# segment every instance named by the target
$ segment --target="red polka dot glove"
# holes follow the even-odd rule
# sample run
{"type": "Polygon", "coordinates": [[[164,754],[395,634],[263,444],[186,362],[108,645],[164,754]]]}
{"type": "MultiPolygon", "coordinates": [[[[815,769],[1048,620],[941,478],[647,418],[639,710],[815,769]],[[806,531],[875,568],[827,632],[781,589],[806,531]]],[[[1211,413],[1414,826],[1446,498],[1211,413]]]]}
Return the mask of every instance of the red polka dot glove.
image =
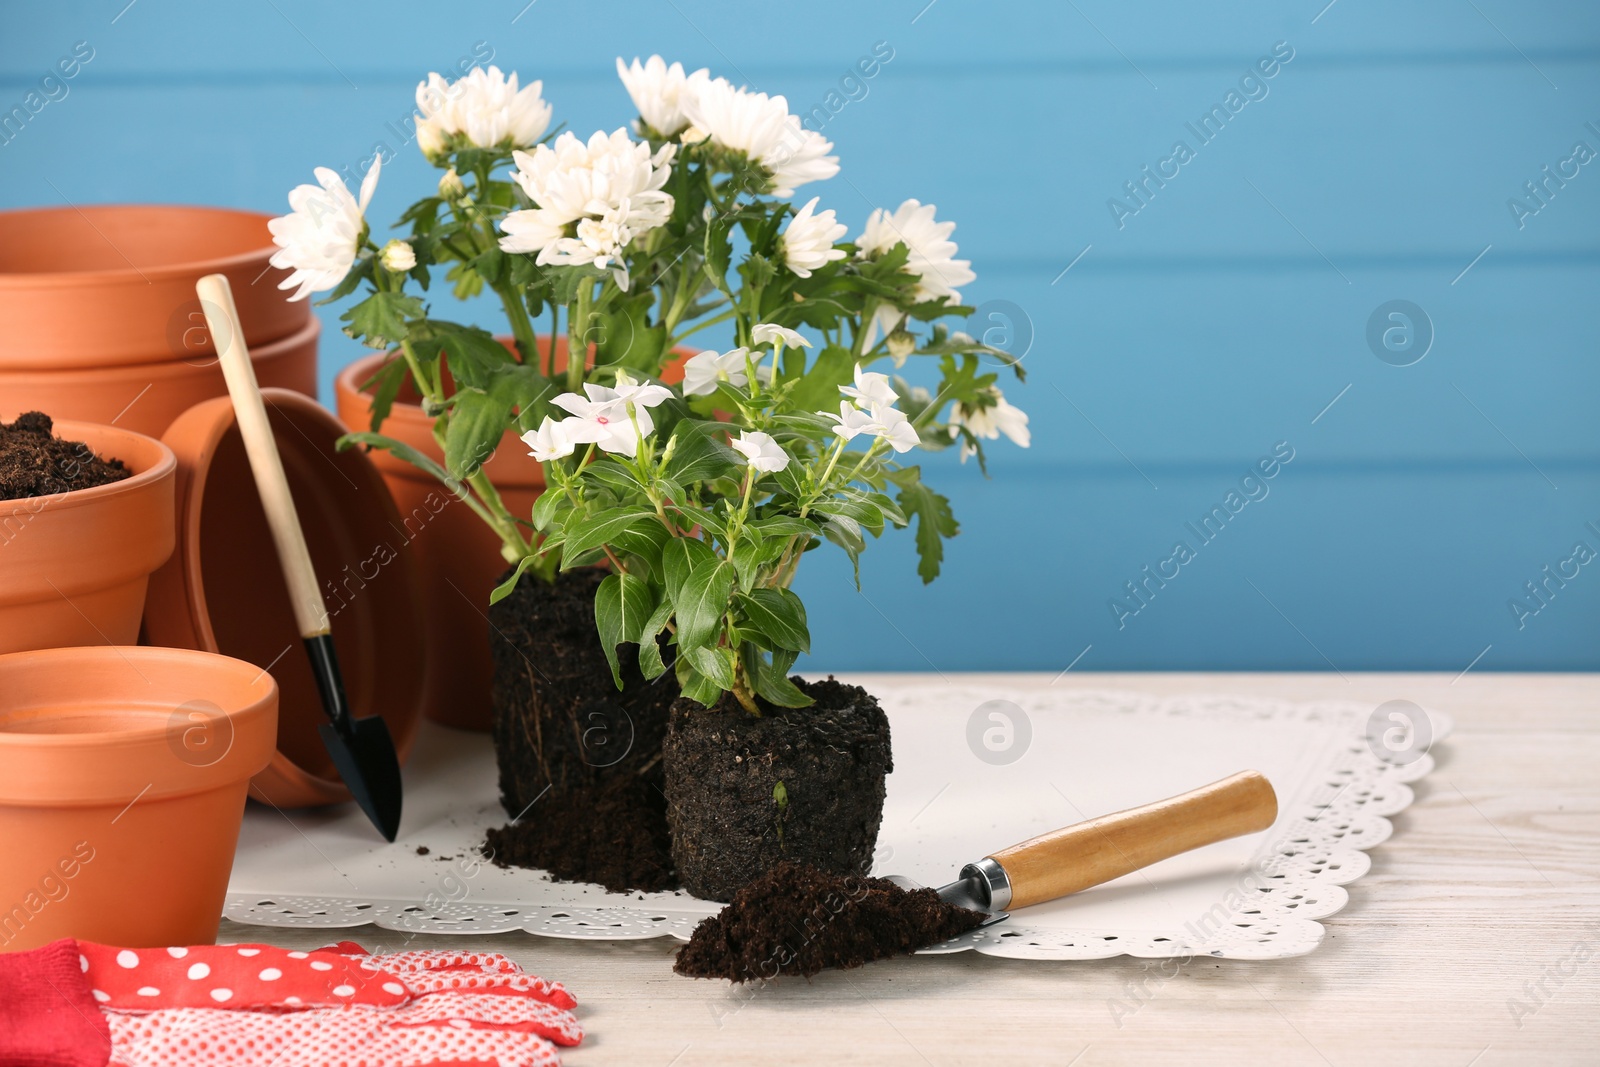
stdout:
{"type": "Polygon", "coordinates": [[[218,1063],[251,1067],[440,1067],[464,1064],[558,1067],[555,1045],[572,1046],[582,1041],[583,1029],[570,1011],[577,1003],[561,985],[529,975],[504,955],[453,951],[420,951],[376,956],[349,942],[307,953],[260,944],[159,949],[121,949],[79,941],[80,969],[110,1028],[112,1067],[198,1067],[218,1063]]]}

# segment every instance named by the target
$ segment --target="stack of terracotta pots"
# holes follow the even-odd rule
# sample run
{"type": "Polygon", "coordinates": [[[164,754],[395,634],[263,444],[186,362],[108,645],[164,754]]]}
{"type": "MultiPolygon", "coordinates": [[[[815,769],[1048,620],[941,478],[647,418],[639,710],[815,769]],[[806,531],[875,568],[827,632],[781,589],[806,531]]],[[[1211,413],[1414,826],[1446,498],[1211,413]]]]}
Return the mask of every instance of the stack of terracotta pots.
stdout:
{"type": "Polygon", "coordinates": [[[0,344],[0,418],[40,409],[55,418],[114,425],[157,437],[192,405],[227,391],[195,292],[196,279],[212,272],[229,276],[260,383],[315,394],[319,326],[308,301],[289,303],[276,286],[287,274],[267,263],[273,251],[266,215],[216,208],[149,205],[89,205],[0,212],[0,320],[7,330],[0,344]]]}

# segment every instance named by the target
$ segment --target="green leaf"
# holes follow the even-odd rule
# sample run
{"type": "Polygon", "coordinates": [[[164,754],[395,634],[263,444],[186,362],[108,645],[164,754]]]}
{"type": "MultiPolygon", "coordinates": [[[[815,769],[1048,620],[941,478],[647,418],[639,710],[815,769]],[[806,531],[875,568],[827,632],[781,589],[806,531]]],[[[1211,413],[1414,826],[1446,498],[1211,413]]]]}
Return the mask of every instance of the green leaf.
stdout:
{"type": "MultiPolygon", "coordinates": [[[[715,643],[722,630],[735,576],[732,566],[718,558],[713,565],[697,565],[681,583],[679,595],[673,598],[677,625],[677,636],[680,652],[715,643]]],[[[669,555],[667,564],[669,583],[673,565],[669,555]]]]}
{"type": "Polygon", "coordinates": [[[524,556],[518,562],[516,569],[500,584],[491,591],[490,600],[491,605],[498,603],[513,592],[523,574],[534,562],[534,556],[524,556]]]}
{"type": "Polygon", "coordinates": [[[680,656],[676,669],[681,695],[708,707],[714,706],[721,698],[725,690],[695,669],[687,656],[680,656]]]}
{"type": "Polygon", "coordinates": [[[732,223],[721,217],[715,217],[706,224],[705,249],[705,270],[712,283],[719,289],[732,296],[726,278],[732,255],[731,233],[732,223]]]}
{"type": "Polygon", "coordinates": [[[786,675],[787,663],[780,668],[777,663],[763,664],[754,681],[754,687],[759,695],[770,703],[777,706],[795,708],[808,706],[815,701],[795,686],[786,675]]]}
{"type": "Polygon", "coordinates": [[[898,500],[907,517],[916,519],[915,539],[919,556],[918,573],[926,585],[940,574],[943,551],[943,539],[956,536],[960,530],[951,510],[948,499],[922,484],[918,468],[904,468],[891,476],[899,487],[898,500]]]}
{"type": "Polygon", "coordinates": [[[712,480],[732,474],[739,464],[739,456],[718,438],[725,430],[720,423],[686,419],[678,424],[672,436],[673,455],[667,466],[667,475],[675,481],[683,484],[712,480]]]}
{"type": "Polygon", "coordinates": [[[684,587],[695,570],[714,566],[718,558],[711,547],[698,538],[681,537],[675,538],[664,547],[662,554],[665,583],[669,599],[676,603],[682,599],[684,587]]]}
{"type": "Polygon", "coordinates": [[[706,678],[724,691],[732,689],[734,682],[733,651],[725,646],[719,647],[698,647],[690,649],[684,653],[698,673],[706,678]]]}
{"type": "Polygon", "coordinates": [[[366,299],[348,308],[341,316],[341,320],[350,324],[345,329],[346,334],[372,348],[381,349],[393,348],[408,337],[410,327],[407,320],[424,318],[425,313],[421,298],[397,292],[374,292],[366,299]]]}
{"type": "Polygon", "coordinates": [[[435,461],[402,441],[372,432],[354,432],[343,435],[336,443],[337,450],[342,451],[357,445],[380,448],[432,475],[445,484],[454,492],[460,491],[460,482],[435,461]]]}
{"type": "Polygon", "coordinates": [[[742,588],[754,588],[757,583],[757,572],[760,566],[781,549],[781,544],[771,545],[758,534],[747,528],[737,544],[731,558],[739,584],[742,588]]]}
{"type": "Polygon", "coordinates": [[[838,495],[817,501],[813,506],[814,511],[832,517],[846,517],[856,521],[876,536],[881,533],[885,519],[881,509],[858,490],[847,488],[838,495]]]}
{"type": "Polygon", "coordinates": [[[451,410],[444,448],[447,469],[458,478],[467,478],[477,473],[494,452],[510,422],[511,404],[503,398],[477,389],[466,388],[456,392],[451,410]]]}
{"type": "MultiPolygon", "coordinates": [[[[571,557],[611,543],[621,534],[636,523],[647,522],[655,524],[655,516],[653,511],[635,507],[621,507],[607,509],[566,528],[564,553],[571,557]]],[[[563,568],[569,567],[564,558],[563,568]]]]}
{"type": "Polygon", "coordinates": [[[623,687],[617,648],[620,644],[637,642],[646,620],[654,609],[649,583],[626,573],[613,573],[604,579],[596,593],[595,606],[596,624],[604,651],[618,689],[623,687]]]}
{"type": "Polygon", "coordinates": [[[768,537],[784,537],[797,536],[809,538],[815,536],[819,530],[818,524],[795,516],[779,515],[752,521],[748,524],[748,528],[758,531],[768,537]]]}
{"type": "Polygon", "coordinates": [[[655,610],[641,629],[639,640],[639,662],[642,674],[646,680],[653,681],[664,673],[666,669],[657,637],[665,629],[673,611],[673,605],[670,598],[662,597],[655,610]]]}
{"type": "Polygon", "coordinates": [[[388,417],[399,391],[409,376],[409,367],[403,359],[390,359],[361,386],[361,391],[372,394],[370,429],[375,432],[379,431],[384,420],[388,417]]]}
{"type": "Polygon", "coordinates": [[[768,646],[799,652],[809,652],[809,634],[804,606],[799,597],[790,590],[781,588],[758,588],[746,593],[736,594],[735,601],[747,620],[768,639],[768,646]]]}
{"type": "Polygon", "coordinates": [[[803,411],[837,411],[841,400],[838,387],[852,383],[855,366],[854,356],[848,349],[835,345],[823,349],[810,369],[795,384],[787,399],[794,408],[803,411]]]}
{"type": "Polygon", "coordinates": [[[855,587],[860,591],[859,556],[865,547],[865,542],[858,524],[852,519],[842,516],[829,518],[823,528],[823,534],[827,539],[845,550],[853,565],[855,587]]]}
{"type": "Polygon", "coordinates": [[[557,513],[567,502],[563,493],[546,490],[536,499],[531,512],[531,521],[534,528],[542,532],[549,529],[557,513]]]}

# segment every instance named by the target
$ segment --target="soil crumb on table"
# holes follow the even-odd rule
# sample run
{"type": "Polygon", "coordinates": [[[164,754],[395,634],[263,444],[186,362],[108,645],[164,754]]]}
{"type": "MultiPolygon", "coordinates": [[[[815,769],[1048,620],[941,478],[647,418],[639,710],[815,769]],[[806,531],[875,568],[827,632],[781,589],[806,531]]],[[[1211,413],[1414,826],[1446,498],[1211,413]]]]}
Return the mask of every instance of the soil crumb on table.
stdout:
{"type": "Polygon", "coordinates": [[[63,440],[54,436],[52,419],[39,411],[19,415],[11,424],[0,422],[0,500],[20,499],[51,495],[112,483],[131,477],[131,472],[120,459],[100,459],[85,443],[63,440]]]}
{"type": "Polygon", "coordinates": [[[610,780],[598,786],[552,788],[533,803],[521,821],[487,832],[486,849],[498,866],[541,868],[560,881],[592,882],[615,892],[634,890],[656,891],[676,888],[677,882],[672,866],[664,797],[654,785],[635,775],[610,780]]]}
{"type": "Polygon", "coordinates": [[[428,846],[417,846],[415,853],[419,856],[425,856],[429,855],[431,851],[428,846]]]}
{"type": "Polygon", "coordinates": [[[932,888],[906,890],[886,879],[856,876],[836,877],[803,865],[785,861],[738,892],[719,914],[701,922],[676,958],[674,972],[690,977],[721,978],[736,982],[774,978],[780,974],[808,977],[828,968],[850,968],[938,944],[978,926],[986,915],[943,902],[932,888]]]}

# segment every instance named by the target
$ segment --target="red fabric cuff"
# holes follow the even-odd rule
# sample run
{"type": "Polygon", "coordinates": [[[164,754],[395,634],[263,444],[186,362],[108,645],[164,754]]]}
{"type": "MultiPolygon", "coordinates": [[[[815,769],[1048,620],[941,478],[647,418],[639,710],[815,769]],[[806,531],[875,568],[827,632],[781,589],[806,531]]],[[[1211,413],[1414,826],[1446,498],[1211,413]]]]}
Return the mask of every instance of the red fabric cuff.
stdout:
{"type": "Polygon", "coordinates": [[[108,1025],[90,990],[76,941],[63,939],[31,951],[0,954],[0,1062],[10,1067],[107,1067],[111,1046],[108,1025]]]}

